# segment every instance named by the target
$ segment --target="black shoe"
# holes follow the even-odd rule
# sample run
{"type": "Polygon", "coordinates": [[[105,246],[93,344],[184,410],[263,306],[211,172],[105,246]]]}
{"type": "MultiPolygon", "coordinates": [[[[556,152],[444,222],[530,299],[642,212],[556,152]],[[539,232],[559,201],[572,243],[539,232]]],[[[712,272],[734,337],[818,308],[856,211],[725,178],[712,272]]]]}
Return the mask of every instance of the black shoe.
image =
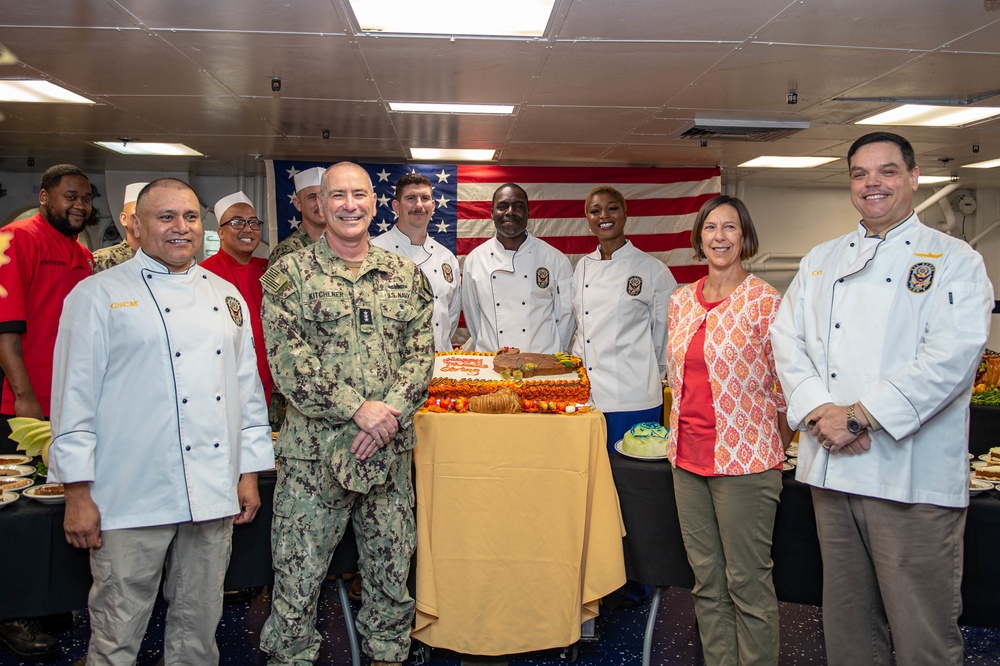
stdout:
{"type": "Polygon", "coordinates": [[[33,618],[11,619],[0,621],[0,648],[5,649],[23,661],[43,661],[53,659],[59,656],[60,652],[59,645],[55,638],[42,631],[37,620],[33,618]]]}
{"type": "Polygon", "coordinates": [[[255,591],[253,588],[244,588],[244,589],[224,591],[224,603],[244,603],[249,601],[254,597],[255,591]]]}

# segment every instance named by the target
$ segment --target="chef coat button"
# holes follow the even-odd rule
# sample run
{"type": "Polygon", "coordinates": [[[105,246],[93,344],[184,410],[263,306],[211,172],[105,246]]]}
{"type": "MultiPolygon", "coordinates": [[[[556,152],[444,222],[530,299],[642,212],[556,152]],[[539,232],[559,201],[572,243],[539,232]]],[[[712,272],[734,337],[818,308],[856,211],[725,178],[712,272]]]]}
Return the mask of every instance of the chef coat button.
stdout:
{"type": "Polygon", "coordinates": [[[152,274],[148,274],[146,275],[147,279],[151,279],[152,278],[152,274]]]}
{"type": "Polygon", "coordinates": [[[182,400],[182,404],[186,404],[188,403],[188,399],[187,398],[183,398],[182,400]]]}
{"type": "Polygon", "coordinates": [[[214,312],[215,311],[219,311],[219,309],[216,305],[215,307],[213,307],[214,312]]]}
{"type": "Polygon", "coordinates": [[[526,275],[522,276],[526,279],[528,278],[528,275],[526,275]]]}
{"type": "Polygon", "coordinates": [[[167,313],[169,313],[171,311],[169,307],[168,307],[163,310],[167,313]]]}
{"type": "Polygon", "coordinates": [[[221,396],[218,396],[217,394],[216,399],[217,401],[221,401],[221,396]]]}
{"type": "Polygon", "coordinates": [[[207,280],[207,275],[202,275],[202,278],[207,280]]]}
{"type": "Polygon", "coordinates": [[[216,355],[221,355],[221,350],[219,349],[217,349],[216,353],[218,354],[216,355]]]}
{"type": "Polygon", "coordinates": [[[836,378],[837,376],[838,375],[834,372],[835,373],[831,373],[831,378],[836,378]]]}
{"type": "Polygon", "coordinates": [[[840,323],[836,323],[834,327],[838,329],[841,328],[841,324],[840,323]]]}
{"type": "Polygon", "coordinates": [[[185,446],[185,451],[189,451],[191,450],[191,446],[189,445],[187,446],[185,446]]]}
{"type": "Polygon", "coordinates": [[[585,315],[589,315],[589,311],[585,311],[585,315]]]}
{"type": "Polygon", "coordinates": [[[586,341],[589,345],[591,341],[589,339],[586,341]]]}
{"type": "Polygon", "coordinates": [[[500,305],[499,301],[497,304],[496,302],[496,306],[499,307],[500,305]]]}
{"type": "Polygon", "coordinates": [[[891,278],[886,278],[886,282],[889,283],[891,283],[891,278]]]}
{"type": "Polygon", "coordinates": [[[852,242],[850,243],[850,247],[854,247],[856,243],[852,242]]]}
{"type": "Polygon", "coordinates": [[[177,351],[179,352],[175,352],[175,357],[179,357],[181,356],[181,352],[177,351]]]}
{"type": "Polygon", "coordinates": [[[523,327],[522,332],[526,332],[526,328],[525,330],[523,327]]]}
{"type": "Polygon", "coordinates": [[[593,368],[592,367],[588,367],[588,371],[592,372],[593,368]]]}
{"type": "Polygon", "coordinates": [[[527,305],[525,304],[527,303],[522,301],[522,305],[527,305]]]}
{"type": "Polygon", "coordinates": [[[589,284],[585,284],[585,288],[589,288],[589,284]]]}
{"type": "Polygon", "coordinates": [[[843,283],[844,281],[843,277],[842,279],[841,277],[838,281],[839,283],[843,283]]]}
{"type": "Polygon", "coordinates": [[[908,241],[905,241],[905,243],[906,245],[910,245],[911,244],[910,241],[906,240],[908,241]]]}
{"type": "Polygon", "coordinates": [[[439,323],[436,322],[435,325],[437,327],[439,327],[439,323]]]}
{"type": "Polygon", "coordinates": [[[502,334],[503,334],[503,330],[500,330],[499,333],[502,334]]]}
{"type": "Polygon", "coordinates": [[[215,443],[214,444],[214,448],[219,448],[220,444],[217,442],[215,443]]]}
{"type": "Polygon", "coordinates": [[[495,274],[493,277],[492,275],[492,279],[494,279],[495,281],[496,277],[495,274]]]}

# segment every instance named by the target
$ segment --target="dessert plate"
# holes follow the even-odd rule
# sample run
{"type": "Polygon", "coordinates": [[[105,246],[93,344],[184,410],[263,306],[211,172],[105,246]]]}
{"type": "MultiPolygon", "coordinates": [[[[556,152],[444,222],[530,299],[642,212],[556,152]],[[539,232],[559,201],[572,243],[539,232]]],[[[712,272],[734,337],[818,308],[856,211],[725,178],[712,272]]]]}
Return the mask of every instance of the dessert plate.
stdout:
{"type": "Polygon", "coordinates": [[[614,446],[616,451],[620,454],[633,459],[650,461],[655,460],[665,460],[669,458],[666,455],[660,456],[639,456],[625,452],[623,448],[623,440],[618,440],[614,446]]]}

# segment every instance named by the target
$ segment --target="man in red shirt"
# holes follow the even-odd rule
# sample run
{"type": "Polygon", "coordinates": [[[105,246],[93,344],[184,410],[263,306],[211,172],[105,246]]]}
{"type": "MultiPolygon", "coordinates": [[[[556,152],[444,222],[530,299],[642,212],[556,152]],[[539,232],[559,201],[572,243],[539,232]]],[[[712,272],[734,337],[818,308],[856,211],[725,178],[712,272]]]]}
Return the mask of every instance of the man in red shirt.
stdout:
{"type": "MultiPolygon", "coordinates": [[[[92,216],[92,189],[86,174],[75,166],[63,164],[51,167],[42,176],[39,195],[39,214],[10,224],[3,229],[12,236],[7,254],[11,261],[0,267],[0,283],[8,294],[0,300],[0,363],[4,376],[0,406],[0,452],[14,452],[17,445],[11,440],[8,419],[14,416],[49,418],[54,345],[64,299],[75,286],[92,273],[92,254],[76,240],[92,216]]],[[[58,656],[59,650],[56,639],[42,632],[35,619],[0,620],[0,646],[23,659],[37,660],[58,656]]]]}
{"type": "Polygon", "coordinates": [[[273,386],[273,381],[266,357],[261,317],[262,289],[260,278],[267,269],[267,259],[252,256],[260,243],[263,222],[257,216],[251,202],[243,192],[237,192],[221,199],[215,206],[215,213],[219,223],[218,230],[221,246],[219,252],[203,261],[201,266],[234,285],[247,302],[256,351],[258,369],[265,393],[265,402],[270,403],[273,386]]]}

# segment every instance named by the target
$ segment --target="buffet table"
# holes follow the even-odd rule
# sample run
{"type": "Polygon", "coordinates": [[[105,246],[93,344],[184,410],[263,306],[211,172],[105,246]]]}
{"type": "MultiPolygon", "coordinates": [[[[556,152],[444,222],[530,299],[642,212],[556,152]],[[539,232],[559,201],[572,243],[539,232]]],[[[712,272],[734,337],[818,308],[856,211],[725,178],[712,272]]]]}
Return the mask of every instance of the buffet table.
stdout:
{"type": "Polygon", "coordinates": [[[415,420],[418,445],[415,450],[418,543],[417,554],[415,639],[428,645],[476,655],[510,654],[571,645],[580,638],[581,623],[596,616],[599,600],[626,582],[622,551],[622,523],[608,459],[604,418],[597,412],[569,416],[538,414],[503,415],[418,413],[415,420]]]}
{"type": "MultiPolygon", "coordinates": [[[[637,460],[615,454],[610,461],[620,499],[623,519],[628,533],[624,540],[626,569],[629,578],[661,587],[692,587],[693,575],[687,563],[676,513],[670,462],[637,460]]],[[[779,600],[803,604],[822,605],[822,565],[809,487],[794,480],[792,471],[783,474],[783,488],[776,516],[772,551],[774,585],[779,600]]],[[[1000,551],[1000,492],[994,490],[978,494],[970,499],[965,535],[962,624],[1000,629],[1000,598],[992,590],[997,555],[1000,551]]]]}

